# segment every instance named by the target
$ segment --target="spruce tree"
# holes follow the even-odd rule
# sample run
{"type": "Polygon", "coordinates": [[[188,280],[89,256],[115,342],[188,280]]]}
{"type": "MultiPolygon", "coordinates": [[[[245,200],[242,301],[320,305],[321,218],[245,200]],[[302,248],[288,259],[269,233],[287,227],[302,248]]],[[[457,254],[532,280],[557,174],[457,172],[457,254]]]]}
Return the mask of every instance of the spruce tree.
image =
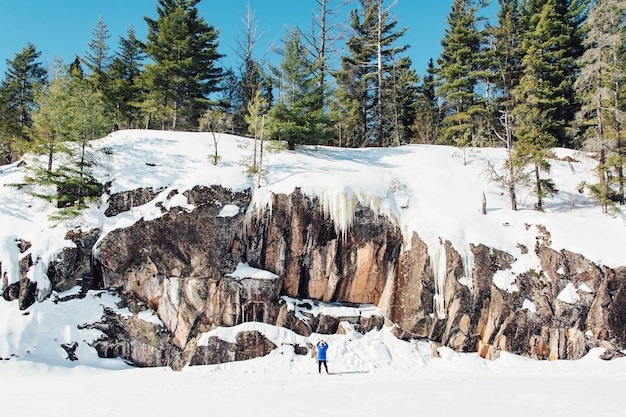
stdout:
{"type": "Polygon", "coordinates": [[[69,74],[72,78],[79,79],[83,79],[85,75],[85,73],[83,67],[81,58],[77,55],[76,55],[74,60],[68,65],[69,74]]]}
{"type": "Polygon", "coordinates": [[[220,84],[217,100],[218,102],[217,107],[228,115],[228,132],[239,135],[246,135],[241,130],[245,123],[238,120],[238,113],[241,107],[240,94],[240,80],[235,73],[234,70],[229,68],[224,70],[224,75],[220,84]]]}
{"type": "Polygon", "coordinates": [[[463,147],[468,146],[474,142],[478,133],[477,129],[479,125],[477,118],[484,115],[485,102],[476,93],[479,77],[484,69],[480,64],[484,63],[481,53],[484,42],[484,33],[478,29],[477,6],[474,0],[455,0],[447,20],[448,27],[442,40],[443,51],[438,61],[438,96],[442,98],[443,114],[441,136],[438,142],[463,147]]]}
{"type": "Polygon", "coordinates": [[[581,25],[586,17],[586,11],[589,0],[524,0],[521,5],[520,20],[525,34],[522,44],[522,52],[525,82],[529,83],[529,77],[534,77],[543,87],[542,109],[551,108],[545,116],[549,118],[545,127],[547,133],[556,140],[555,145],[569,147],[577,145],[572,139],[569,129],[580,106],[575,96],[573,84],[579,70],[577,60],[583,52],[582,40],[584,33],[581,25]],[[531,56],[538,54],[542,56],[531,56]]]}
{"type": "Polygon", "coordinates": [[[559,17],[556,6],[556,0],[545,0],[541,6],[528,15],[528,30],[522,43],[523,53],[523,71],[519,84],[513,92],[517,104],[512,113],[517,141],[514,154],[514,163],[518,168],[531,164],[533,173],[535,193],[537,198],[536,209],[542,211],[544,196],[556,191],[551,180],[541,176],[542,172],[549,172],[550,165],[546,158],[549,149],[556,145],[565,133],[566,121],[560,117],[559,110],[568,105],[565,95],[563,74],[555,70],[554,63],[564,54],[561,48],[563,35],[558,29],[559,25],[557,21],[559,17]]]}
{"type": "Polygon", "coordinates": [[[342,107],[349,109],[353,107],[357,109],[357,123],[353,129],[359,141],[354,145],[367,146],[376,140],[374,132],[375,122],[374,105],[375,75],[374,71],[376,59],[376,52],[374,35],[376,26],[376,0],[359,0],[359,8],[350,11],[350,23],[353,33],[346,43],[348,54],[341,56],[341,69],[335,76],[338,87],[342,91],[337,95],[345,100],[342,107]]]}
{"type": "Polygon", "coordinates": [[[146,52],[152,63],[146,64],[144,83],[147,89],[146,107],[155,111],[149,110],[151,117],[160,119],[160,128],[181,129],[197,129],[199,119],[209,107],[209,95],[218,90],[223,72],[216,62],[223,56],[217,52],[219,31],[206,23],[200,15],[196,6],[200,0],[159,0],[157,4],[157,19],[145,17],[148,27],[146,46],[146,52]]]}
{"type": "Polygon", "coordinates": [[[20,52],[16,54],[13,60],[7,60],[7,69],[5,73],[5,78],[0,86],[0,164],[11,162],[32,145],[29,130],[33,124],[33,119],[32,115],[35,108],[34,94],[37,89],[44,86],[46,82],[46,72],[38,61],[40,54],[32,43],[28,43],[20,52]]]}
{"type": "Polygon", "coordinates": [[[359,8],[351,11],[350,16],[353,34],[347,41],[348,55],[341,56],[341,68],[335,76],[339,88],[344,90],[339,96],[349,100],[344,104],[344,108],[354,108],[352,101],[358,102],[358,125],[355,130],[361,138],[360,143],[362,147],[370,145],[387,146],[393,144],[393,140],[384,135],[391,130],[386,124],[393,121],[393,112],[397,110],[384,105],[390,100],[393,89],[388,87],[394,60],[399,60],[408,45],[396,45],[407,29],[396,30],[398,21],[391,16],[391,7],[385,7],[382,0],[359,0],[359,8]]]}
{"type": "Polygon", "coordinates": [[[328,104],[330,117],[333,123],[334,135],[334,145],[341,147],[357,147],[361,145],[363,141],[362,107],[359,99],[359,95],[362,91],[361,86],[361,81],[352,76],[350,70],[355,70],[357,67],[349,67],[344,65],[344,69],[333,74],[339,87],[334,89],[328,104]]]}

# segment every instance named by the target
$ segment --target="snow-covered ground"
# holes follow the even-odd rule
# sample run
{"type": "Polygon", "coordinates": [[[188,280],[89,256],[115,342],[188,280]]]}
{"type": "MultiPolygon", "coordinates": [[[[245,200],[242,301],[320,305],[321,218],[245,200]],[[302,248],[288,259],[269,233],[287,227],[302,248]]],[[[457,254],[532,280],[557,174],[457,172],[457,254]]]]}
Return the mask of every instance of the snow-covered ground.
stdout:
{"type": "MultiPolygon", "coordinates": [[[[214,150],[211,134],[144,131],[120,131],[94,143],[94,148],[110,147],[112,156],[100,155],[99,180],[112,182],[112,193],[146,186],[162,192],[154,201],[109,219],[103,215],[107,203],[95,205],[75,219],[51,221],[56,208],[15,188],[0,186],[0,262],[8,284],[18,281],[19,258],[30,254],[35,263],[28,276],[38,283],[40,302],[21,312],[15,302],[0,301],[0,373],[0,408],[2,416],[170,416],[178,411],[233,416],[310,415],[315,412],[330,416],[430,415],[575,416],[621,416],[626,414],[626,358],[603,362],[596,349],[580,361],[538,362],[506,354],[494,361],[486,361],[473,354],[458,354],[439,347],[440,358],[433,358],[429,342],[405,342],[395,339],[387,329],[362,336],[356,334],[323,336],[330,342],[329,365],[335,375],[318,375],[314,359],[297,355],[285,344],[267,357],[239,363],[187,368],[178,373],[167,369],[132,369],[119,360],[100,359],[88,344],[99,337],[99,331],[82,329],[79,325],[99,320],[104,306],[115,308],[116,295],[93,290],[83,299],[54,303],[69,294],[52,293],[45,273],[48,263],[69,241],[62,240],[67,230],[100,228],[104,233],[161,215],[160,207],[194,210],[181,193],[196,185],[218,184],[235,189],[253,188],[256,178],[247,177],[244,165],[252,161],[252,140],[220,134],[218,151],[222,160],[214,167],[208,157],[214,150]],[[70,362],[60,344],[78,343],[76,362],[70,362]],[[18,250],[16,238],[33,244],[24,254],[18,250]]],[[[546,199],[543,213],[534,212],[530,188],[518,188],[520,211],[509,210],[507,195],[497,185],[488,181],[487,161],[501,167],[505,154],[503,149],[470,149],[463,152],[455,148],[414,145],[387,149],[343,149],[307,146],[294,152],[264,152],[264,173],[254,199],[257,209],[269,209],[270,192],[291,192],[295,186],[320,199],[326,214],[334,219],[340,233],[349,228],[357,201],[394,220],[408,239],[414,230],[428,243],[432,259],[443,259],[440,239],[448,239],[465,258],[467,275],[471,274],[470,243],[480,243],[512,253],[518,258],[510,272],[497,277],[496,285],[504,291],[516,291],[511,282],[516,273],[539,267],[532,248],[546,229],[553,248],[574,251],[597,263],[613,267],[626,264],[626,223],[623,211],[612,217],[601,214],[599,207],[578,189],[581,181],[594,182],[593,169],[597,163],[580,152],[556,148],[551,175],[561,193],[546,199]],[[483,192],[487,201],[487,215],[480,213],[483,192]],[[519,245],[532,249],[524,256],[519,245]]],[[[319,334],[305,340],[287,330],[249,323],[279,344],[286,341],[317,342],[319,334]]],[[[20,183],[27,169],[16,165],[0,167],[0,185],[20,183]]],[[[229,216],[247,208],[226,206],[220,215],[229,216]]],[[[596,289],[572,288],[563,298],[575,301],[576,292],[596,289]]],[[[236,329],[218,329],[220,337],[228,339],[236,329]]],[[[145,315],[142,319],[158,322],[158,317],[145,315]]],[[[36,164],[32,157],[25,158],[29,166],[36,164]]]]}
{"type": "Polygon", "coordinates": [[[243,362],[186,368],[179,373],[167,368],[138,369],[129,367],[118,359],[100,359],[86,343],[98,337],[97,331],[79,329],[77,325],[84,321],[94,321],[99,317],[97,306],[113,307],[117,297],[105,292],[91,291],[85,299],[54,303],[54,297],[30,308],[27,316],[17,310],[15,303],[0,303],[0,334],[11,342],[17,355],[0,361],[0,407],[3,416],[53,416],[74,417],[97,416],[116,417],[145,415],[170,417],[182,413],[230,416],[250,416],[267,417],[284,414],[307,417],[314,413],[330,416],[411,416],[415,415],[468,416],[495,415],[513,417],[543,416],[623,416],[626,408],[626,358],[604,361],[598,358],[602,349],[594,349],[583,359],[575,361],[540,362],[504,353],[496,361],[487,361],[474,354],[459,354],[442,347],[438,348],[439,358],[433,358],[432,347],[428,341],[407,342],[396,339],[388,328],[364,334],[298,336],[289,331],[258,323],[248,323],[232,329],[219,329],[214,333],[228,340],[241,328],[260,330],[276,342],[315,342],[322,337],[331,344],[328,353],[331,375],[318,374],[315,360],[308,356],[295,355],[291,345],[283,345],[265,357],[243,362]],[[59,344],[78,340],[77,361],[70,362],[59,344]]]}

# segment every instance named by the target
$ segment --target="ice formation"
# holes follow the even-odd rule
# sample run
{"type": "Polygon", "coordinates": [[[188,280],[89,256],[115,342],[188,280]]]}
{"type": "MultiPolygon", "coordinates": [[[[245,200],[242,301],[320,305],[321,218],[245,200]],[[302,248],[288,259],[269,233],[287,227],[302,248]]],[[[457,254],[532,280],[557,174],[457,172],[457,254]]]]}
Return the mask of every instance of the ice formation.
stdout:
{"type": "Polygon", "coordinates": [[[428,246],[428,249],[433,276],[435,281],[435,294],[433,298],[434,300],[435,310],[439,319],[446,319],[445,306],[445,291],[446,269],[446,252],[445,247],[442,243],[438,245],[434,244],[428,246]]]}

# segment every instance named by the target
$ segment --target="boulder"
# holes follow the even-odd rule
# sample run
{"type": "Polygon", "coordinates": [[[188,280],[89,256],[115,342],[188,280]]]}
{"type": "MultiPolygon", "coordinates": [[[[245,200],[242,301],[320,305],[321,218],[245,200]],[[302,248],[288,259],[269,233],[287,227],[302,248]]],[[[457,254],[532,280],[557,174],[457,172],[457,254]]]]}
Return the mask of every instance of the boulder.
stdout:
{"type": "Polygon", "coordinates": [[[232,343],[216,337],[210,337],[206,346],[197,346],[196,350],[189,363],[191,366],[196,365],[217,364],[251,359],[267,355],[277,347],[277,346],[261,333],[257,331],[243,331],[236,334],[236,342],[232,343]]]}

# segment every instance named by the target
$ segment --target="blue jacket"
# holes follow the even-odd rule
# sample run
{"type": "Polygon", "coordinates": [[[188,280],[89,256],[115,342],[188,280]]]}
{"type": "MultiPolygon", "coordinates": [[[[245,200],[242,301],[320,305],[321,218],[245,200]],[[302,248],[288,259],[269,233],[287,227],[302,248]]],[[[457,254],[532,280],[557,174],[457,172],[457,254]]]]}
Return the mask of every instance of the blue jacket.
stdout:
{"type": "Polygon", "coordinates": [[[318,342],[316,346],[317,350],[317,356],[318,360],[326,360],[326,352],[329,346],[327,343],[318,342]]]}

